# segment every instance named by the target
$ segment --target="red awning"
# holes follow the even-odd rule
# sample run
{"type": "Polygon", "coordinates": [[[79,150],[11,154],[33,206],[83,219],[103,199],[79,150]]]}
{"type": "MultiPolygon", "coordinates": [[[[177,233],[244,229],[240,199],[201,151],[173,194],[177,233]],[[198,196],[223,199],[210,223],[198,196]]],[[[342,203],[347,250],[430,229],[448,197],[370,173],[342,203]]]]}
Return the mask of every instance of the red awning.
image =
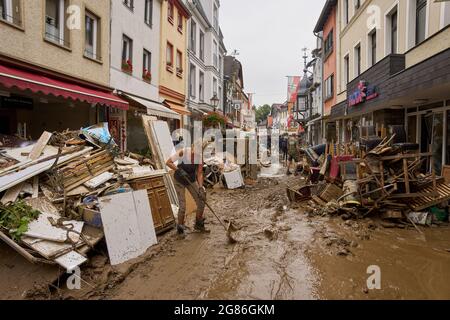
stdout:
{"type": "Polygon", "coordinates": [[[0,65],[0,84],[8,88],[15,87],[21,90],[30,90],[35,93],[39,93],[40,92],[46,95],[51,95],[68,99],[77,100],[93,104],[100,104],[118,108],[128,110],[128,102],[125,101],[111,93],[101,91],[56,79],[51,77],[3,65],[0,65]]]}

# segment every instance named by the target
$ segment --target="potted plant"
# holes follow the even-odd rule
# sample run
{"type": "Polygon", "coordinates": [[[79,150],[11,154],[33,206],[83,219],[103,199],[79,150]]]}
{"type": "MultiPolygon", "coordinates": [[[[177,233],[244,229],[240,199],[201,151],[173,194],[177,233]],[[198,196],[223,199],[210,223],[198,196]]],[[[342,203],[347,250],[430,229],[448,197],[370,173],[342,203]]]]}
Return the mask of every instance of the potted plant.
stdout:
{"type": "Polygon", "coordinates": [[[148,82],[151,82],[152,78],[151,72],[149,70],[145,69],[144,68],[143,75],[143,79],[148,82]]]}
{"type": "Polygon", "coordinates": [[[132,63],[129,59],[127,60],[122,61],[122,70],[129,73],[132,73],[133,69],[133,67],[132,63]]]}
{"type": "Polygon", "coordinates": [[[211,112],[209,113],[203,117],[203,125],[205,129],[208,128],[213,128],[217,129],[224,128],[227,122],[227,120],[221,113],[215,112],[211,112]]]}

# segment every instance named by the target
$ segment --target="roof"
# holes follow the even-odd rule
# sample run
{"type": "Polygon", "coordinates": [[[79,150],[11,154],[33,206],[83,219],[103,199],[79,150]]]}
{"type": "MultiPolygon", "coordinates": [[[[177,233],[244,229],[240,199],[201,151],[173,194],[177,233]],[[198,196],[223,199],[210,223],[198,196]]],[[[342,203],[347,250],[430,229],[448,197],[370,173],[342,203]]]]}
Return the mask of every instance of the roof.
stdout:
{"type": "Polygon", "coordinates": [[[238,77],[241,81],[242,85],[242,89],[244,87],[243,74],[243,70],[241,62],[234,57],[232,56],[225,56],[224,59],[224,76],[227,76],[231,78],[234,77],[238,77]]]}
{"type": "Polygon", "coordinates": [[[327,21],[330,14],[332,10],[337,4],[337,0],[327,0],[322,11],[320,16],[315,27],[314,32],[317,33],[321,31],[323,31],[324,26],[327,21]]]}
{"type": "Polygon", "coordinates": [[[168,0],[170,1],[174,4],[181,13],[188,19],[191,17],[191,14],[189,10],[186,6],[182,0],[168,0]]]}
{"type": "Polygon", "coordinates": [[[202,18],[206,23],[207,27],[212,27],[212,26],[202,5],[201,6],[201,2],[198,0],[193,0],[192,3],[194,7],[198,12],[202,18]]]}

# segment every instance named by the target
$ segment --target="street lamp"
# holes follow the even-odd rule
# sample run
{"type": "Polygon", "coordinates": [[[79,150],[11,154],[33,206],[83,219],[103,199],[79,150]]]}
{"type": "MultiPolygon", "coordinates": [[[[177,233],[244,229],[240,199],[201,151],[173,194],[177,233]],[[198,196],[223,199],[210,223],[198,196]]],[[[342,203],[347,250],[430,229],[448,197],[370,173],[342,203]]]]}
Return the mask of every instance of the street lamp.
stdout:
{"type": "Polygon", "coordinates": [[[213,97],[212,97],[210,101],[212,106],[214,107],[214,111],[215,113],[218,106],[220,101],[219,98],[218,99],[216,92],[213,97]]]}

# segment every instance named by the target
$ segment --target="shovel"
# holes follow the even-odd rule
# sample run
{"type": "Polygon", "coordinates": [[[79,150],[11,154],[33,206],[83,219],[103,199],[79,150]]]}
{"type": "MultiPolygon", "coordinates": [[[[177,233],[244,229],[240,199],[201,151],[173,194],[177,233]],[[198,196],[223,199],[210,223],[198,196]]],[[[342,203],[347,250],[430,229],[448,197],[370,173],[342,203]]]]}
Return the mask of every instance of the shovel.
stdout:
{"type": "MultiPolygon", "coordinates": [[[[234,244],[238,242],[233,236],[231,233],[239,230],[233,225],[231,221],[229,221],[226,226],[225,221],[222,221],[215,211],[209,204],[205,198],[204,203],[208,209],[212,212],[215,217],[226,231],[226,234],[230,244],[234,244]]],[[[196,189],[196,187],[188,178],[183,175],[182,175],[184,180],[191,186],[195,189],[196,189]]],[[[198,198],[202,199],[202,198],[198,192],[197,193],[198,198]]]]}

